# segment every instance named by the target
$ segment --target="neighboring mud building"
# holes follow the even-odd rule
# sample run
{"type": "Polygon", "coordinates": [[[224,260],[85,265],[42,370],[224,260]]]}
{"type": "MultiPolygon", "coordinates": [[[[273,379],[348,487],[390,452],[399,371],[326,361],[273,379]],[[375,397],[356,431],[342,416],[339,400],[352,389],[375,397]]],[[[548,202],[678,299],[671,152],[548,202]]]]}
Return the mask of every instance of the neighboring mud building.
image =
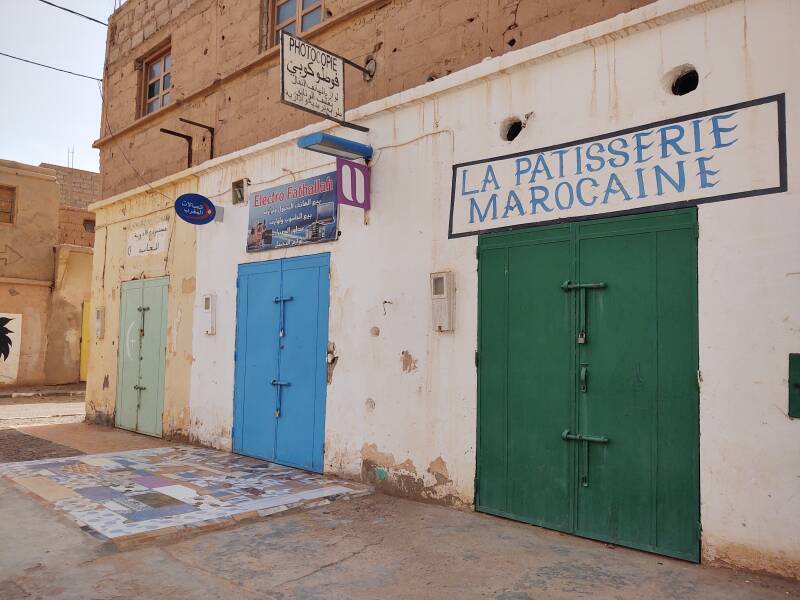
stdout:
{"type": "Polygon", "coordinates": [[[86,207],[99,198],[99,177],[97,173],[49,164],[34,166],[0,159],[0,318],[3,322],[6,353],[0,351],[0,386],[14,386],[73,383],[85,380],[88,368],[88,334],[90,286],[95,217],[86,207]]]}
{"type": "Polygon", "coordinates": [[[791,57],[800,54],[798,6],[785,0],[538,1],[302,0],[229,2],[129,0],[110,18],[101,139],[102,200],[91,206],[98,218],[91,296],[95,317],[87,398],[88,418],[159,436],[183,439],[303,468],[363,479],[390,493],[487,512],[587,537],[669,555],[800,576],[800,527],[793,515],[800,488],[800,399],[789,375],[790,355],[800,352],[800,200],[792,184],[800,149],[788,130],[800,111],[791,57]],[[277,37],[282,28],[362,65],[374,58],[378,68],[372,81],[353,74],[347,81],[347,121],[370,129],[359,133],[282,104],[277,37]],[[332,157],[298,148],[299,139],[321,132],[369,145],[370,211],[343,205],[328,184],[343,185],[332,157]],[[196,192],[223,209],[222,219],[197,227],[176,218],[175,199],[196,192]]]}

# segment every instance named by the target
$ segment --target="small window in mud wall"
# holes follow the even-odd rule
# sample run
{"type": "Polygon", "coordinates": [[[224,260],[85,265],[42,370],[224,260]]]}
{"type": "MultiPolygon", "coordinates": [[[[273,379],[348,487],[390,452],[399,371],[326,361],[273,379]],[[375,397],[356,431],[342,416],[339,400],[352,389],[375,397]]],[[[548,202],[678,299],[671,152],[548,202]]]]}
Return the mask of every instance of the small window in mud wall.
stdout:
{"type": "Polygon", "coordinates": [[[300,36],[309,31],[321,23],[324,18],[324,0],[266,0],[269,9],[271,38],[273,44],[279,43],[280,37],[280,32],[284,30],[289,33],[300,36]]]}
{"type": "Polygon", "coordinates": [[[171,49],[167,47],[162,49],[155,54],[143,61],[142,116],[158,111],[169,104],[172,88],[172,75],[171,71],[172,65],[171,49]]]}
{"type": "Polygon", "coordinates": [[[16,196],[16,189],[12,187],[0,186],[0,224],[13,224],[15,220],[16,196]]]}

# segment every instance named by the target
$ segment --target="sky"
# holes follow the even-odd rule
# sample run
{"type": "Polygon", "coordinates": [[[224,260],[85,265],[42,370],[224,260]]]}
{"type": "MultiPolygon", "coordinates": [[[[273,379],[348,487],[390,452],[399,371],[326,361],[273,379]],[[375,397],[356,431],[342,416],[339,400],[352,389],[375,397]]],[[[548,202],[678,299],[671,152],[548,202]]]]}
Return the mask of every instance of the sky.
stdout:
{"type": "MultiPolygon", "coordinates": [[[[0,56],[0,147],[0,158],[36,165],[43,163],[67,165],[69,149],[74,148],[73,167],[94,171],[99,171],[99,153],[90,145],[99,137],[101,100],[97,82],[46,69],[0,56]]],[[[55,8],[36,0],[0,0],[0,52],[95,77],[102,78],[107,27],[55,8]]],[[[106,22],[114,8],[115,0],[52,0],[52,2],[106,22]]]]}

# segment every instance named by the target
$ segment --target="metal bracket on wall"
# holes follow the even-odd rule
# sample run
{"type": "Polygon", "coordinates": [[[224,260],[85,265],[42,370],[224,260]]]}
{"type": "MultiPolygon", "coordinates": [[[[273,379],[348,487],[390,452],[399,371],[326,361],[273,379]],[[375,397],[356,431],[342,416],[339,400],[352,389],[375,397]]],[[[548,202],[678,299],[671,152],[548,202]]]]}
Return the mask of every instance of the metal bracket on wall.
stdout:
{"type": "Polygon", "coordinates": [[[179,121],[202,128],[210,132],[210,158],[214,158],[215,131],[214,127],[181,117],[179,117],[179,121]]]}
{"type": "Polygon", "coordinates": [[[187,143],[187,166],[189,169],[192,165],[192,136],[164,128],[160,128],[160,132],[170,135],[184,139],[187,143]]]}

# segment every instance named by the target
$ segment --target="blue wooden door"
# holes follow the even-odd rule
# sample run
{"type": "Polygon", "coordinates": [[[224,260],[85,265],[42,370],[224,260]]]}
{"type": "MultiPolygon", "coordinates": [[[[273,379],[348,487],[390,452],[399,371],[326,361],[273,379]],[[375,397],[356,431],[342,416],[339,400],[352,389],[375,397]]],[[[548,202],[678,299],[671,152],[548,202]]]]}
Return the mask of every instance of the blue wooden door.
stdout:
{"type": "Polygon", "coordinates": [[[329,292],[329,254],[310,256],[240,265],[238,283],[236,361],[233,446],[235,451],[287,465],[319,472],[323,471],[323,456],[329,292]]]}

